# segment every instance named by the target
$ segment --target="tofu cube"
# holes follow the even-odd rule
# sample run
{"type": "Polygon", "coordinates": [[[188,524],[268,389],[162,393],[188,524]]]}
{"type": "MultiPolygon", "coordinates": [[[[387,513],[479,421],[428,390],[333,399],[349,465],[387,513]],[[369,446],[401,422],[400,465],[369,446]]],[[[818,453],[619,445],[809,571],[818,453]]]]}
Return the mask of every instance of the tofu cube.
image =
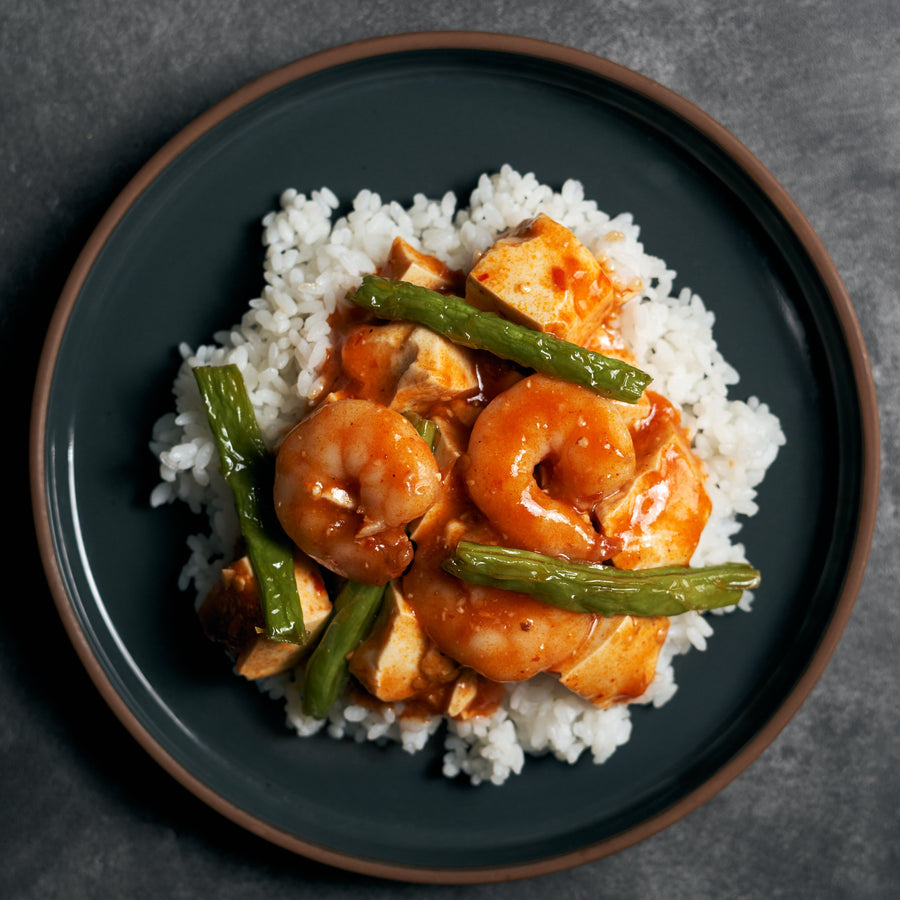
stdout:
{"type": "Polygon", "coordinates": [[[372,631],[354,652],[350,660],[350,672],[371,695],[384,702],[401,701],[426,691],[433,685],[451,681],[458,669],[455,663],[439,653],[420,626],[414,612],[395,583],[388,586],[383,605],[372,631]]]}
{"type": "Polygon", "coordinates": [[[622,548],[611,560],[619,568],[634,569],[673,565],[689,565],[711,511],[711,502],[705,487],[705,476],[701,463],[691,450],[689,436],[681,425],[680,413],[667,400],[653,392],[645,392],[651,404],[651,414],[633,429],[637,471],[628,486],[602,502],[595,510],[603,533],[622,541],[622,548]]]}
{"type": "Polygon", "coordinates": [[[494,311],[514,322],[581,345],[619,305],[616,294],[601,265],[586,247],[567,229],[544,214],[539,214],[535,219],[525,221],[509,234],[498,239],[473,266],[466,280],[466,300],[480,309],[494,311]]]}
{"type": "Polygon", "coordinates": [[[575,654],[556,669],[564,686],[600,707],[607,707],[615,703],[634,699],[642,695],[653,680],[659,654],[668,630],[669,620],[665,617],[644,618],[628,616],[598,618],[591,636],[575,654]]]}
{"type": "Polygon", "coordinates": [[[356,396],[362,390],[366,397],[401,412],[425,413],[435,403],[478,388],[478,378],[472,351],[454,344],[426,328],[403,322],[391,322],[386,324],[367,324],[359,326],[350,333],[341,350],[341,364],[349,382],[347,393],[332,393],[331,400],[344,396],[356,396]]]}
{"type": "Polygon", "coordinates": [[[329,399],[339,399],[344,396],[358,396],[363,392],[366,398],[389,406],[394,396],[399,378],[414,359],[416,349],[407,341],[416,326],[405,322],[369,323],[358,326],[349,333],[341,349],[341,366],[348,382],[345,392],[333,393],[329,399]]]}
{"type": "Polygon", "coordinates": [[[461,717],[477,697],[478,691],[478,677],[474,670],[468,669],[463,669],[455,680],[446,703],[446,715],[454,718],[461,717]]]}
{"type": "MultiPolygon", "coordinates": [[[[246,555],[225,568],[220,579],[200,605],[198,614],[206,636],[224,647],[235,663],[235,671],[250,681],[283,672],[297,665],[307,651],[307,647],[287,642],[270,640],[266,636],[258,582],[249,559],[246,555]]],[[[313,639],[325,626],[332,606],[317,566],[309,558],[296,555],[294,561],[294,573],[307,631],[313,639]]]]}
{"type": "Polygon", "coordinates": [[[472,352],[445,339],[425,327],[417,326],[408,337],[408,345],[416,351],[398,380],[394,397],[389,405],[400,412],[411,411],[423,414],[435,403],[476,389],[479,383],[472,352]]]}
{"type": "Polygon", "coordinates": [[[398,237],[393,240],[386,263],[378,270],[384,277],[414,284],[439,292],[457,292],[461,290],[464,278],[461,273],[451,269],[436,257],[417,250],[402,238],[398,237]]]}

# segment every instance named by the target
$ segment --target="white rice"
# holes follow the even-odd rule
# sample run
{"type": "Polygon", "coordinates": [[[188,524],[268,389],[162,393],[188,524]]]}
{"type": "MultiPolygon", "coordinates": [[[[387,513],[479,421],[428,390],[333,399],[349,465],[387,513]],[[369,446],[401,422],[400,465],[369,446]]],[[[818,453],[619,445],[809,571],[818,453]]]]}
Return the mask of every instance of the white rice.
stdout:
{"type": "MultiPolygon", "coordinates": [[[[738,373],[721,357],[713,336],[714,315],[688,287],[674,292],[675,273],[660,259],[646,254],[631,214],[608,215],[585,197],[581,183],[570,179],[557,191],[505,165],[498,173],[482,175],[465,208],[451,192],[437,201],[418,194],[407,208],[364,189],[354,198],[350,212],[335,219],[341,201],[326,187],[307,196],[290,188],[281,195],[279,208],[263,218],[265,286],[235,327],[214,335],[211,345],[180,348],[183,361],[174,383],[175,409],[155,423],[151,448],[159,461],[161,481],[150,496],[153,507],[178,500],[208,515],[209,531],[188,538],[189,555],[179,586],[201,600],[229,559],[239,531],[230,491],[218,471],[218,457],[191,370],[194,365],[235,363],[241,370],[268,446],[273,450],[321,389],[318,368],[329,348],[328,318],[343,295],[383,261],[396,235],[456,268],[468,268],[474,252],[486,249],[500,232],[541,211],[565,225],[597,256],[609,258],[624,284],[640,278],[642,293],[621,312],[622,330],[641,367],[654,377],[654,388],[680,406],[696,452],[706,465],[713,511],[692,563],[698,565],[745,560],[743,545],[735,541],[742,517],[756,514],[755,491],[785,440],[777,417],[758,398],[730,399],[727,391],[738,382],[738,373]]],[[[550,754],[572,764],[586,752],[599,764],[630,738],[631,724],[629,706],[600,710],[543,676],[510,688],[502,708],[491,717],[447,724],[444,735],[444,775],[500,784],[522,768],[526,755],[550,754]]],[[[260,688],[284,702],[288,725],[303,737],[325,729],[333,738],[398,742],[411,754],[425,747],[442,722],[404,717],[401,709],[375,710],[341,700],[325,723],[302,715],[300,673],[267,679],[260,688]]],[[[703,650],[713,631],[709,616],[692,613],[673,618],[652,687],[636,702],[661,706],[676,692],[672,659],[693,649],[703,650]]],[[[752,598],[746,593],[739,606],[749,611],[752,598]]]]}

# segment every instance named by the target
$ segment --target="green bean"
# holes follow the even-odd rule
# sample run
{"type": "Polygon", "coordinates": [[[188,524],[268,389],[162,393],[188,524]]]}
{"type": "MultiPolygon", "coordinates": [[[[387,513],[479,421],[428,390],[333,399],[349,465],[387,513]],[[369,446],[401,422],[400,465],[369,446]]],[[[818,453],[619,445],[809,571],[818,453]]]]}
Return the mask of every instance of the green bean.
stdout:
{"type": "Polygon", "coordinates": [[[423,325],[454,342],[471,348],[484,350],[533,370],[587,387],[606,397],[632,403],[637,402],[651,379],[649,375],[630,365],[544,333],[508,321],[493,313],[481,311],[459,298],[444,295],[413,284],[367,274],[358,289],[348,294],[348,299],[382,318],[413,321],[423,325]]]}
{"type": "Polygon", "coordinates": [[[704,610],[733,605],[739,601],[743,591],[756,588],[760,582],[760,572],[747,564],[733,564],[693,568],[682,566],[659,567],[640,570],[620,570],[608,565],[563,560],[528,551],[460,541],[454,555],[444,561],[443,568],[448,572],[469,582],[528,594],[550,604],[573,611],[595,613],[605,616],[625,615],[640,616],[674,616],[690,610],[704,610]]]}
{"type": "Polygon", "coordinates": [[[413,425],[420,437],[428,444],[429,448],[433,450],[439,433],[439,429],[436,423],[412,411],[403,412],[404,417],[413,425]]]}
{"type": "Polygon", "coordinates": [[[338,697],[349,677],[349,656],[365,637],[381,606],[386,585],[366,585],[348,580],[335,598],[331,619],[322,637],[310,656],[306,666],[303,693],[303,710],[305,714],[318,718],[325,718],[330,708],[338,697]]]}
{"type": "Polygon", "coordinates": [[[308,639],[295,578],[292,546],[276,519],[271,501],[271,462],[239,369],[234,365],[197,367],[193,370],[220,455],[220,469],[232,491],[248,555],[259,585],[267,636],[274,640],[304,645],[308,639]]]}

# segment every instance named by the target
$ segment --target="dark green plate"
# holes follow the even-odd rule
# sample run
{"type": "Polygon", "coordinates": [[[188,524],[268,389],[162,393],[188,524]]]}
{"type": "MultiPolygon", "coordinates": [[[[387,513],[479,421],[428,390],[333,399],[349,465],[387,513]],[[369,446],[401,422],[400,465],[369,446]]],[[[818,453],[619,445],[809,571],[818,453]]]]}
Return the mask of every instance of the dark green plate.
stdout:
{"type": "Polygon", "coordinates": [[[341,867],[400,879],[461,882],[518,877],[560,869],[615,851],[655,832],[706,800],[751,762],[795,711],[822,670],[851,609],[871,539],[878,477],[877,414],[865,352],[848,298],[817,237],[771,175],[732,136],[685,100],[629,70],[579,52],[527,39],[449,32],[380,39],[327,52],[276,71],[219,104],[164,147],[137,176],[100,224],[68,281],[50,331],[37,386],[32,435],[34,508],[47,574],[63,620],[87,668],[115,712],[162,766],[216,809],[273,842],[341,867]],[[148,445],[153,421],[168,409],[179,341],[196,345],[233,322],[261,287],[260,219],[287,185],[306,192],[327,184],[346,202],[364,186],[406,203],[419,191],[437,197],[452,188],[465,204],[478,174],[506,163],[556,186],[572,176],[609,212],[633,211],[648,250],[665,259],[716,313],[719,347],[743,375],[736,396],[759,395],[781,416],[788,440],[759,495],[760,512],[741,532],[751,558],[764,574],[753,614],[721,618],[708,650],[677,661],[678,693],[664,709],[635,711],[633,739],[603,766],[532,760],[502,788],[446,781],[439,776],[439,745],[414,757],[390,748],[290,736],[279,707],[233,676],[219,653],[201,638],[188,598],[175,587],[188,533],[204,526],[182,509],[151,510],[147,501],[157,473],[148,445]]]}

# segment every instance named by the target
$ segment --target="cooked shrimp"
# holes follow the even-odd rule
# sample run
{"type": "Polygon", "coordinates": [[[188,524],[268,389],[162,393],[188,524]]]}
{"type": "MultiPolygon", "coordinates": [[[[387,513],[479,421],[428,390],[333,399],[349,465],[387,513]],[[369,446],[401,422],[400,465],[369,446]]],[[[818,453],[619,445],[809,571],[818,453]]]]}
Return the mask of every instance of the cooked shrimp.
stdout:
{"type": "Polygon", "coordinates": [[[595,616],[572,612],[548,605],[527,595],[469,584],[445,573],[439,566],[443,556],[417,553],[413,565],[402,583],[417,617],[425,631],[443,653],[493,681],[512,682],[524,680],[560,664],[589,637],[595,616]]]}
{"type": "Polygon", "coordinates": [[[468,506],[461,477],[454,471],[445,479],[441,495],[415,533],[417,548],[414,563],[402,580],[403,591],[421,626],[442,653],[495,682],[517,682],[561,664],[589,638],[595,617],[554,607],[521,593],[470,584],[444,572],[440,565],[460,537],[487,543],[498,543],[496,532],[468,506]]]}
{"type": "Polygon", "coordinates": [[[461,538],[481,543],[499,543],[496,531],[468,504],[463,479],[455,467],[445,477],[439,498],[418,525],[414,534],[417,545],[415,560],[402,581],[403,592],[420,626],[442,653],[495,682],[519,682],[544,671],[558,674],[562,684],[602,707],[643,694],[653,677],[659,652],[667,631],[669,620],[660,618],[604,617],[561,609],[521,593],[472,584],[447,574],[440,565],[461,538]]]}
{"type": "Polygon", "coordinates": [[[614,403],[583,387],[534,374],[497,396],[477,418],[468,446],[469,464],[466,481],[472,500],[498,530],[504,542],[552,555],[598,561],[609,558],[614,550],[592,521],[593,508],[623,485],[635,474],[635,453],[632,438],[614,403]]]}
{"type": "Polygon", "coordinates": [[[441,479],[432,451],[406,418],[380,404],[366,400],[346,399],[324,404],[296,426],[285,439],[277,455],[274,488],[276,514],[287,534],[304,552],[335,573],[363,583],[381,584],[399,576],[412,560],[413,550],[404,527],[424,513],[436,498],[441,479]]]}

